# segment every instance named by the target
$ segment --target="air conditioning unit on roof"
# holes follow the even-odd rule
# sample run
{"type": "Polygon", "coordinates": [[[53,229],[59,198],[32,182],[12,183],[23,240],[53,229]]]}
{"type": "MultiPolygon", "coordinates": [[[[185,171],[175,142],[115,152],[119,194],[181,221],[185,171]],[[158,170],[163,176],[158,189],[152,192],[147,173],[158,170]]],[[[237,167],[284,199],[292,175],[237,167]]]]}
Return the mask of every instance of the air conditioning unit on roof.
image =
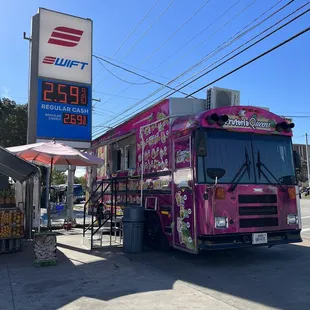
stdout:
{"type": "Polygon", "coordinates": [[[239,106],[240,104],[240,91],[215,87],[211,87],[213,88],[207,89],[207,95],[206,106],[207,110],[223,107],[232,106],[239,106]]]}

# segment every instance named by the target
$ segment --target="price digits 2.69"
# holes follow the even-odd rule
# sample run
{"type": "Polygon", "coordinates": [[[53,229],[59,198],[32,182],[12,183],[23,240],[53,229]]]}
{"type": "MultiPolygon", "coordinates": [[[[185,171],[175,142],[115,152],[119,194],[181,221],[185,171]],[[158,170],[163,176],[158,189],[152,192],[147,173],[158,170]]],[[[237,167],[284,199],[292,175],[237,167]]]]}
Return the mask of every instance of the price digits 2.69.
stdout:
{"type": "Polygon", "coordinates": [[[87,115],[75,114],[65,113],[64,112],[62,116],[63,124],[73,125],[86,126],[87,126],[88,122],[87,115]]]}

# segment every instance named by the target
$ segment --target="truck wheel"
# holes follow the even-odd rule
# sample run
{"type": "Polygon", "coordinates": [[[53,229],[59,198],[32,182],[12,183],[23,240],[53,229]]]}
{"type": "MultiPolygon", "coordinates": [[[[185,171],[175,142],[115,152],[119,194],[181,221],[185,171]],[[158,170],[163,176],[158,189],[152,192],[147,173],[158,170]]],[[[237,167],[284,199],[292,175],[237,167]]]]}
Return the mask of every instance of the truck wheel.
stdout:
{"type": "Polygon", "coordinates": [[[163,251],[167,251],[170,247],[167,239],[164,233],[163,232],[162,226],[158,215],[155,211],[145,211],[145,218],[144,237],[144,241],[146,245],[154,249],[160,250],[163,251]]]}

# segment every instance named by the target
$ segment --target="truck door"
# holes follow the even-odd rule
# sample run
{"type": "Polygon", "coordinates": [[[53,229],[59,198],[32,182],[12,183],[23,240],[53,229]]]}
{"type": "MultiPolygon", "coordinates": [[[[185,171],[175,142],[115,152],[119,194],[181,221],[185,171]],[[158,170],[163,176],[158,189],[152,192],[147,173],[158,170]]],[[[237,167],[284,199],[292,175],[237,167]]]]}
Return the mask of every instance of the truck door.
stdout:
{"type": "Polygon", "coordinates": [[[189,252],[197,253],[196,230],[196,224],[194,198],[194,189],[191,147],[191,136],[186,136],[181,138],[177,138],[173,140],[173,185],[172,189],[173,213],[173,246],[176,248],[182,249],[189,252]]]}

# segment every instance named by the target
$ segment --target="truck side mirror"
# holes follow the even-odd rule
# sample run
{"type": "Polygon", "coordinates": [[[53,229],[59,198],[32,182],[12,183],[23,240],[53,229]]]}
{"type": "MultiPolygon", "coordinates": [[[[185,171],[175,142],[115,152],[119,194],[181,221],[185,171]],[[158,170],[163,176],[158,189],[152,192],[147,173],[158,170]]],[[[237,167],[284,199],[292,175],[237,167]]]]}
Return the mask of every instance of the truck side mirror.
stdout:
{"type": "Polygon", "coordinates": [[[198,128],[195,133],[196,147],[196,152],[197,156],[207,156],[206,144],[205,137],[206,139],[205,133],[206,132],[201,129],[202,128],[198,128]]]}
{"type": "Polygon", "coordinates": [[[295,151],[293,151],[293,156],[295,168],[298,171],[300,171],[301,167],[301,159],[299,153],[295,151]]]}

